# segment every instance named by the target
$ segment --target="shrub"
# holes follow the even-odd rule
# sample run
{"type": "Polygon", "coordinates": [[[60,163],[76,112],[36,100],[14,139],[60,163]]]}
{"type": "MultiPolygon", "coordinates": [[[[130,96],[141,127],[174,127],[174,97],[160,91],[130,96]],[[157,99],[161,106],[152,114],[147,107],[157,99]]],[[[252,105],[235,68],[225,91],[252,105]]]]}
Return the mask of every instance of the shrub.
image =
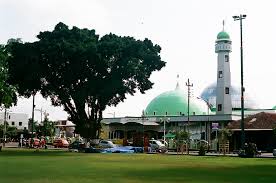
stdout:
{"type": "Polygon", "coordinates": [[[206,152],[205,147],[204,145],[201,145],[199,149],[199,154],[198,152],[199,156],[205,156],[206,152]]]}

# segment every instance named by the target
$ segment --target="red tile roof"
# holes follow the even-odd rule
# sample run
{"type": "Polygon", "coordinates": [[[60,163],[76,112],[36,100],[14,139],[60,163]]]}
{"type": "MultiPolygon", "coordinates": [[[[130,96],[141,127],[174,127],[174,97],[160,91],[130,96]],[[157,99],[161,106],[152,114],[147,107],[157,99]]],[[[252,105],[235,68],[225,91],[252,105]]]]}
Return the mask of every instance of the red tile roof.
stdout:
{"type": "MultiPolygon", "coordinates": [[[[276,113],[270,113],[262,112],[250,116],[244,119],[245,129],[271,129],[276,128],[276,113]]],[[[228,124],[227,127],[229,129],[238,129],[242,128],[240,126],[241,120],[236,120],[238,121],[233,121],[228,124]]]]}

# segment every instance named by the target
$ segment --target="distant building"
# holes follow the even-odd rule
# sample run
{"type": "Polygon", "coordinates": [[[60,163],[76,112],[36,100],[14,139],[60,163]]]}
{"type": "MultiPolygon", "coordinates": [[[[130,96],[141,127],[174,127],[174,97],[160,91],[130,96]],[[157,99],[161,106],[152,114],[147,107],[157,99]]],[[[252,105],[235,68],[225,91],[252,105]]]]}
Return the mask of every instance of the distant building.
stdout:
{"type": "MultiPolygon", "coordinates": [[[[17,128],[19,130],[28,130],[28,119],[29,119],[27,114],[23,113],[17,113],[11,112],[7,112],[6,119],[7,123],[8,121],[9,126],[13,126],[17,128]]],[[[4,124],[4,112],[1,112],[0,115],[0,124],[4,124]]]]}
{"type": "Polygon", "coordinates": [[[55,126],[56,130],[54,131],[56,132],[55,136],[64,138],[65,137],[72,137],[74,136],[74,132],[75,128],[76,125],[71,122],[72,121],[64,120],[59,120],[55,122],[55,126]]]}

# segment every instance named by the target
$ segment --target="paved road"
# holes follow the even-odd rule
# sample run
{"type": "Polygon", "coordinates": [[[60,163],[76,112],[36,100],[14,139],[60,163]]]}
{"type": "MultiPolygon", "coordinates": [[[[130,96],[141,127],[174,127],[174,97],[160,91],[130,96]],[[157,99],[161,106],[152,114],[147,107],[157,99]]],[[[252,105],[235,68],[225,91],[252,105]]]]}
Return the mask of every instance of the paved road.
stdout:
{"type": "MultiPolygon", "coordinates": [[[[6,146],[4,147],[11,148],[18,148],[18,142],[9,142],[11,143],[6,143],[6,146]]],[[[273,154],[271,153],[263,153],[258,157],[265,158],[273,158],[273,154]]],[[[217,153],[213,152],[211,153],[206,153],[207,156],[223,156],[223,154],[221,153],[217,153]]],[[[49,145],[47,145],[48,149],[64,150],[68,150],[68,148],[54,148],[53,146],[49,145]]],[[[226,156],[231,156],[236,157],[239,155],[235,153],[228,153],[230,154],[226,154],[226,156]]],[[[196,151],[190,151],[190,155],[198,155],[198,152],[196,151]]],[[[176,152],[170,152],[167,154],[172,155],[177,155],[177,153],[176,152]]],[[[182,153],[178,153],[180,156],[181,154],[182,153]]],[[[185,152],[184,155],[186,155],[185,152]]]]}

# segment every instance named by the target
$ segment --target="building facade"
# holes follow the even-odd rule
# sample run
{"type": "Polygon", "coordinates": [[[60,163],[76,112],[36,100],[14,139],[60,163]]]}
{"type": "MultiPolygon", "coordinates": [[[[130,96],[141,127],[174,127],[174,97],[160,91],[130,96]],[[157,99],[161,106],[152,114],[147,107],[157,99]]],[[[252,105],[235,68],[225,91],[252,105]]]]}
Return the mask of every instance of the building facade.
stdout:
{"type": "MultiPolygon", "coordinates": [[[[28,115],[24,113],[19,113],[7,112],[6,115],[6,120],[9,125],[9,126],[13,126],[17,128],[19,130],[28,130],[28,115]]],[[[4,124],[5,115],[4,114],[6,113],[2,112],[0,114],[0,124],[4,124]]]]}

